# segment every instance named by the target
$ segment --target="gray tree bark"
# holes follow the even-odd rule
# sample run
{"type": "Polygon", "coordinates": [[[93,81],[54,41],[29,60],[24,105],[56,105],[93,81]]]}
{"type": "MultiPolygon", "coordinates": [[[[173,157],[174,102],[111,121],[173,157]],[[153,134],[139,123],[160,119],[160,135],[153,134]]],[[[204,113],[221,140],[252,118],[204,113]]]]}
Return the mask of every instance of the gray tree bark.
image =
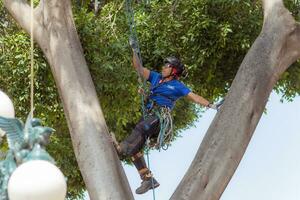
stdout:
{"type": "Polygon", "coordinates": [[[263,0],[264,14],[264,23],[261,32],[244,59],[233,82],[224,104],[214,119],[207,132],[190,167],[171,198],[173,200],[216,200],[220,198],[228,183],[233,175],[241,160],[262,114],[271,91],[282,73],[294,62],[300,57],[300,26],[293,18],[290,13],[284,6],[281,0],[263,0]]]}
{"type": "MultiPolygon", "coordinates": [[[[71,135],[72,141],[79,167],[90,196],[92,200],[108,199],[113,200],[129,200],[134,199],[123,169],[111,144],[108,137],[108,131],[90,74],[85,60],[83,55],[83,51],[77,33],[73,19],[70,0],[41,0],[39,4],[34,10],[34,37],[46,56],[52,70],[61,99],[71,135]]],[[[30,7],[25,0],[3,0],[5,6],[21,26],[29,33],[31,21],[30,16],[31,11],[30,7]]]]}

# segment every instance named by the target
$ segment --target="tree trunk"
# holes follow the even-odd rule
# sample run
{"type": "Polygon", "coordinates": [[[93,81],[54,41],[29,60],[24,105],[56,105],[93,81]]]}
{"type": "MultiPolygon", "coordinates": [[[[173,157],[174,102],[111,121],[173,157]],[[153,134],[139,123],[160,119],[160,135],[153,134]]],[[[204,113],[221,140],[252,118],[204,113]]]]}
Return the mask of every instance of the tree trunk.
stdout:
{"type": "Polygon", "coordinates": [[[255,129],[262,114],[271,91],[282,73],[294,62],[300,57],[300,29],[299,24],[295,22],[288,10],[284,6],[281,0],[263,0],[264,10],[264,24],[261,32],[244,59],[230,89],[223,106],[216,116],[209,128],[188,171],[172,196],[171,200],[215,200],[219,199],[235,171],[249,143],[255,129]]]}
{"type": "MultiPolygon", "coordinates": [[[[72,13],[70,0],[41,0],[38,6],[34,10],[34,37],[46,56],[51,67],[62,102],[64,110],[67,120],[77,160],[91,199],[94,200],[106,199],[115,200],[129,200],[134,199],[123,169],[111,144],[108,137],[108,131],[90,74],[85,60],[83,56],[83,51],[74,24],[72,13]]],[[[30,32],[30,8],[25,0],[3,0],[6,7],[20,25],[28,32],[30,32]]]]}

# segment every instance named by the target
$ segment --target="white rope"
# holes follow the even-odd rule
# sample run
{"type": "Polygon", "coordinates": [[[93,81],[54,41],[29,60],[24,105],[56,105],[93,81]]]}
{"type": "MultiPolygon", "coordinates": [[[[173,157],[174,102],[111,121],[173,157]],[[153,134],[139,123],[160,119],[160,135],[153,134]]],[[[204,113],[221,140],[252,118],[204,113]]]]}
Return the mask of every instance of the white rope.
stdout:
{"type": "Polygon", "coordinates": [[[30,105],[32,117],[33,117],[34,105],[34,43],[33,38],[34,38],[33,34],[34,22],[33,24],[34,18],[34,5],[33,0],[31,0],[31,15],[30,32],[30,40],[31,44],[30,53],[30,63],[31,61],[30,70],[30,77],[31,81],[30,86],[31,84],[30,91],[30,105]]]}

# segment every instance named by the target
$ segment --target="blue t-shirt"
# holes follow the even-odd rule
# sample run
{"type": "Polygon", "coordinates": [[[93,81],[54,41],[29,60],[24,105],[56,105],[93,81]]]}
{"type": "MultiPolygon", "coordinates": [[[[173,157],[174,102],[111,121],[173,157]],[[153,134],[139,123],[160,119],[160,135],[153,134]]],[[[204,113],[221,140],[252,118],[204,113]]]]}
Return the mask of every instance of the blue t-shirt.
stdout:
{"type": "Polygon", "coordinates": [[[163,79],[161,74],[153,71],[150,71],[149,79],[148,80],[151,84],[150,90],[150,94],[149,98],[150,100],[147,105],[148,110],[152,105],[151,100],[155,102],[157,105],[161,106],[165,106],[171,109],[175,106],[175,101],[181,97],[186,96],[189,92],[190,94],[191,90],[183,84],[183,83],[176,79],[171,80],[166,82],[160,83],[159,82],[163,79]]]}

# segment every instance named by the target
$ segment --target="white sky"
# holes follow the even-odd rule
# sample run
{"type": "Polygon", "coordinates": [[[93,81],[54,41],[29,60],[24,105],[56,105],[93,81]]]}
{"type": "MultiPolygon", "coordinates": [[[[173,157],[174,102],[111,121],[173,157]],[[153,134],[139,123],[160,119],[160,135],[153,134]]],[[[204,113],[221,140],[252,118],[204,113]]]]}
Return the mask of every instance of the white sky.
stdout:
{"type": "MultiPolygon", "coordinates": [[[[300,200],[300,153],[300,97],[295,98],[293,102],[287,102],[281,103],[278,95],[272,93],[267,106],[267,114],[263,114],[245,154],[237,170],[221,198],[223,200],[300,200]]],[[[181,135],[184,137],[178,139],[167,151],[160,152],[156,151],[151,152],[150,157],[151,169],[156,179],[160,182],[161,186],[155,190],[156,200],[168,200],[172,194],[187,170],[200,144],[203,137],[216,112],[211,110],[204,113],[202,118],[196,123],[196,127],[185,131],[181,135]]],[[[132,189],[133,193],[140,183],[139,177],[135,168],[131,166],[125,166],[125,170],[132,189]]],[[[153,200],[152,191],[150,191],[143,195],[135,195],[135,200],[153,200]]]]}

